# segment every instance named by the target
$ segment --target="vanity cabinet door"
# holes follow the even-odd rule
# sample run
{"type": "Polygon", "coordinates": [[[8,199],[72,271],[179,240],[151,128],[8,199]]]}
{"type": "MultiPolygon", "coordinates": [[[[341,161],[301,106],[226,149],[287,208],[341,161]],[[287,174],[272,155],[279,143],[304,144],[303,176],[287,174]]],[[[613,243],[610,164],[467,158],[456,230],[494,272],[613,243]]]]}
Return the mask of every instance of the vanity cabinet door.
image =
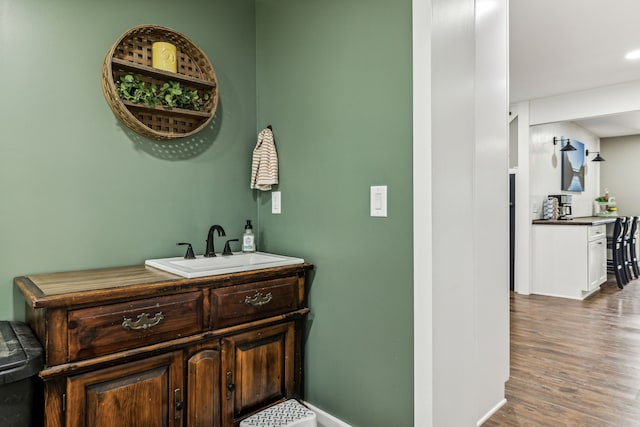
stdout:
{"type": "Polygon", "coordinates": [[[237,426],[241,419],[270,404],[293,396],[294,390],[295,328],[294,321],[259,329],[224,338],[222,342],[223,427],[237,426]]]}
{"type": "Polygon", "coordinates": [[[67,381],[66,427],[110,427],[117,426],[140,427],[150,427],[181,426],[183,422],[183,352],[173,352],[165,354],[69,377],[67,381]]]}
{"type": "Polygon", "coordinates": [[[221,385],[220,375],[221,355],[219,343],[217,342],[197,351],[187,359],[187,427],[220,427],[221,417],[220,411],[221,395],[220,389],[221,385]]]}

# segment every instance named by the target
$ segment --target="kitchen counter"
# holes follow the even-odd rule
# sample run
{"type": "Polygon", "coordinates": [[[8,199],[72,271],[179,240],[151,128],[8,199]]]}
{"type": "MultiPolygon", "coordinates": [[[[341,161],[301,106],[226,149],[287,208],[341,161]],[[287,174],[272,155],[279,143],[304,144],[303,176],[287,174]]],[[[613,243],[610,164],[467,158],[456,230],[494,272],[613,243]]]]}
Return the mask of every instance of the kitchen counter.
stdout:
{"type": "Polygon", "coordinates": [[[607,251],[606,232],[607,224],[615,222],[615,217],[592,217],[579,217],[569,220],[534,220],[532,228],[532,280],[531,293],[535,294],[576,299],[584,299],[600,289],[600,285],[607,280],[607,251]]]}
{"type": "Polygon", "coordinates": [[[616,217],[601,217],[592,216],[588,217],[578,217],[567,220],[545,220],[541,219],[533,220],[531,224],[542,225],[568,225],[585,226],[602,225],[615,222],[616,217]]]}

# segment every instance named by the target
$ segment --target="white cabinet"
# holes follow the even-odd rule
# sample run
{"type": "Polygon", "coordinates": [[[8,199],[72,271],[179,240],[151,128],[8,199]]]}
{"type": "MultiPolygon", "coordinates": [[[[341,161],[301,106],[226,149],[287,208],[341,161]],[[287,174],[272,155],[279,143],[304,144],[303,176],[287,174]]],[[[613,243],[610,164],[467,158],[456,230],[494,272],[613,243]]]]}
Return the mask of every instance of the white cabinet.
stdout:
{"type": "Polygon", "coordinates": [[[532,293],[546,295],[577,299],[582,299],[599,289],[599,285],[605,282],[607,278],[606,263],[606,230],[605,225],[544,225],[534,224],[532,236],[533,249],[532,293]]]}
{"type": "Polygon", "coordinates": [[[589,290],[596,289],[607,280],[607,270],[606,257],[607,255],[606,236],[602,235],[601,237],[593,238],[589,241],[588,255],[589,265],[589,290]]]}

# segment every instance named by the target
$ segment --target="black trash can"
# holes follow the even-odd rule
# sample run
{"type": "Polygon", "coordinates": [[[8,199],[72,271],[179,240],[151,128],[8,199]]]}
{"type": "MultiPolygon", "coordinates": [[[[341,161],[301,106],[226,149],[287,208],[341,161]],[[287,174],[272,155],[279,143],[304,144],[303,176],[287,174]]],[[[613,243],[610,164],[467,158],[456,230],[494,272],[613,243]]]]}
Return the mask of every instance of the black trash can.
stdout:
{"type": "Polygon", "coordinates": [[[43,367],[43,351],[40,344],[29,327],[21,322],[0,321],[0,426],[7,427],[28,427],[40,425],[43,419],[43,411],[40,382],[36,375],[43,367]]]}

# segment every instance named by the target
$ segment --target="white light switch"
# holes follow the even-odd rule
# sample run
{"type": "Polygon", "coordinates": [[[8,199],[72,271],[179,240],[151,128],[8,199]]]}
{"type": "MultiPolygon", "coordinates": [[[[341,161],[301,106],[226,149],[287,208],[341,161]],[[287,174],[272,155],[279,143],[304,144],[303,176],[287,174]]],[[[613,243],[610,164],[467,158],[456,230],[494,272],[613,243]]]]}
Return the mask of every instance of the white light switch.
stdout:
{"type": "Polygon", "coordinates": [[[272,214],[281,214],[281,192],[279,191],[274,191],[271,196],[272,208],[272,214]]]}
{"type": "Polygon", "coordinates": [[[375,217],[387,217],[387,185],[383,186],[370,186],[370,216],[375,217]]]}

